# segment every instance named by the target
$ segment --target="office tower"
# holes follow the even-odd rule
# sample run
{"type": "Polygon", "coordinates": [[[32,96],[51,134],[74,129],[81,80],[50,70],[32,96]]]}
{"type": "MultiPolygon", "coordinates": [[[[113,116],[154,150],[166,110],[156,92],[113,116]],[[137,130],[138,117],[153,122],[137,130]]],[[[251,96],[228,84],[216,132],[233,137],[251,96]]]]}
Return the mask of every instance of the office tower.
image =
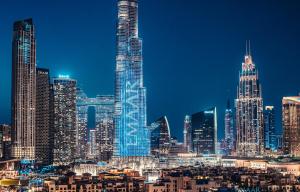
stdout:
{"type": "Polygon", "coordinates": [[[171,140],[170,129],[169,124],[166,116],[163,116],[158,119],[150,126],[154,128],[151,131],[151,140],[150,138],[151,144],[151,154],[155,156],[156,157],[165,157],[168,155],[170,147],[170,138],[171,140]]]}
{"type": "Polygon", "coordinates": [[[227,101],[227,106],[225,112],[225,146],[222,146],[225,148],[226,154],[230,155],[235,149],[236,138],[235,129],[234,131],[234,126],[233,111],[230,104],[230,100],[227,101]]]}
{"type": "Polygon", "coordinates": [[[19,159],[23,158],[30,159],[35,159],[35,151],[36,127],[35,123],[36,107],[36,46],[35,31],[32,19],[27,19],[15,22],[13,27],[12,54],[12,133],[13,147],[12,156],[19,159]]]}
{"type": "Polygon", "coordinates": [[[50,90],[51,92],[50,83],[50,75],[48,69],[37,68],[36,73],[36,162],[47,165],[52,164],[53,158],[53,134],[54,128],[52,122],[50,122],[51,118],[51,103],[51,95],[50,90]]]}
{"type": "Polygon", "coordinates": [[[215,107],[207,110],[196,113],[191,116],[192,131],[192,135],[193,151],[197,153],[198,154],[214,154],[216,153],[217,141],[217,111],[215,107]]]}
{"type": "Polygon", "coordinates": [[[236,117],[237,139],[237,155],[240,156],[250,157],[254,157],[258,155],[263,155],[264,148],[263,129],[263,101],[261,91],[261,87],[258,76],[258,73],[255,65],[252,61],[252,57],[250,52],[250,48],[247,48],[244,62],[242,65],[242,70],[239,75],[239,82],[237,94],[236,105],[236,117]]]}
{"type": "Polygon", "coordinates": [[[11,158],[11,152],[12,148],[11,150],[12,141],[11,137],[12,135],[11,131],[11,127],[10,125],[2,124],[1,123],[0,128],[2,135],[2,149],[3,149],[1,153],[2,153],[2,158],[6,160],[11,158]]]}
{"type": "Polygon", "coordinates": [[[293,156],[299,157],[300,155],[300,96],[295,96],[293,97],[283,97],[282,102],[282,112],[283,134],[283,147],[284,153],[293,156]]]}
{"type": "Polygon", "coordinates": [[[276,133],[276,134],[271,135],[270,140],[270,149],[273,151],[277,151],[281,149],[282,149],[283,141],[283,134],[280,134],[276,133]]]}
{"type": "Polygon", "coordinates": [[[191,117],[188,115],[186,115],[184,121],[184,132],[183,130],[184,138],[184,147],[186,150],[186,152],[188,152],[192,151],[192,132],[191,121],[191,117]]]}
{"type": "Polygon", "coordinates": [[[272,138],[274,134],[275,136],[275,113],[274,106],[265,106],[264,115],[264,141],[265,149],[270,149],[273,147],[270,147],[275,145],[272,143],[273,139],[272,138]]]}
{"type": "Polygon", "coordinates": [[[115,96],[115,120],[116,124],[115,133],[115,141],[114,156],[121,158],[125,157],[144,157],[149,156],[150,152],[149,130],[146,125],[146,89],[143,84],[143,69],[142,46],[142,41],[139,36],[138,29],[138,4],[137,0],[118,0],[118,14],[117,37],[116,75],[115,96]]]}
{"type": "Polygon", "coordinates": [[[76,157],[76,80],[71,79],[67,76],[59,76],[58,78],[54,78],[53,81],[54,106],[54,130],[55,128],[54,135],[54,164],[68,164],[74,161],[76,157]]]}
{"type": "Polygon", "coordinates": [[[77,138],[76,136],[77,144],[77,149],[78,153],[82,159],[86,158],[88,150],[87,151],[88,145],[88,109],[92,106],[95,110],[95,126],[96,124],[95,131],[96,139],[95,143],[96,151],[94,156],[95,160],[103,161],[107,161],[112,158],[113,150],[114,124],[113,120],[114,116],[114,96],[110,95],[99,95],[95,98],[88,98],[84,91],[78,88],[77,93],[77,138]]]}

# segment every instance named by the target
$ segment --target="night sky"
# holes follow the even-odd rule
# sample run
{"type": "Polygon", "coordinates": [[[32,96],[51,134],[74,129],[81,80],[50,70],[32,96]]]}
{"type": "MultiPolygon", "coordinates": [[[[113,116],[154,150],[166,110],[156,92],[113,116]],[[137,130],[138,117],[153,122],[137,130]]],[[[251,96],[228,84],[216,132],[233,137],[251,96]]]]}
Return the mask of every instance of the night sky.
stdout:
{"type": "MultiPolygon", "coordinates": [[[[183,120],[185,114],[191,114],[212,106],[216,106],[218,111],[218,138],[222,137],[224,128],[223,122],[226,103],[227,98],[235,99],[238,80],[238,75],[245,52],[245,41],[250,39],[253,59],[258,69],[263,91],[264,105],[275,105],[277,114],[277,129],[281,131],[281,97],[297,95],[300,90],[300,64],[299,60],[300,52],[300,1],[294,0],[165,0],[140,0],[139,11],[139,27],[140,35],[143,39],[144,67],[144,81],[147,88],[147,102],[148,124],[163,115],[168,117],[172,135],[182,139],[183,120]]],[[[78,80],[79,86],[83,88],[90,98],[98,94],[114,94],[114,77],[116,41],[115,41],[117,1],[113,0],[18,0],[0,0],[0,70],[1,74],[0,89],[0,123],[10,123],[11,59],[11,50],[12,28],[13,22],[20,19],[33,18],[36,27],[38,67],[50,68],[52,77],[61,74],[67,74],[78,80]]]]}

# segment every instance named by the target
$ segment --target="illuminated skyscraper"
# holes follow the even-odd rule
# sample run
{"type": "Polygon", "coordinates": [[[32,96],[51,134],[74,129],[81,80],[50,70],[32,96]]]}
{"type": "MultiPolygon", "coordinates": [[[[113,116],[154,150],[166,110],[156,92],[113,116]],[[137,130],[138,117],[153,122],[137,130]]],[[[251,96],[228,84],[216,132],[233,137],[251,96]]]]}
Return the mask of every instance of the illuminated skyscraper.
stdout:
{"type": "Polygon", "coordinates": [[[193,151],[197,153],[198,154],[214,154],[216,153],[217,141],[217,111],[215,107],[210,109],[196,113],[191,116],[192,132],[192,137],[193,151]]]}
{"type": "Polygon", "coordinates": [[[261,86],[259,81],[258,74],[255,64],[252,61],[252,57],[250,53],[250,48],[247,48],[244,64],[243,62],[242,66],[242,70],[239,75],[239,83],[236,102],[236,116],[237,138],[237,155],[241,156],[252,157],[263,154],[264,149],[263,124],[263,102],[261,90],[261,86]]]}
{"type": "Polygon", "coordinates": [[[142,157],[149,156],[150,152],[149,130],[146,125],[146,90],[143,84],[143,68],[142,45],[142,41],[139,36],[138,29],[138,4],[137,0],[118,0],[118,14],[117,37],[116,75],[115,94],[115,120],[116,124],[115,135],[115,139],[114,156],[119,157],[142,157]]]}
{"type": "Polygon", "coordinates": [[[296,96],[294,97],[283,97],[282,102],[282,112],[283,132],[283,149],[285,154],[288,154],[292,156],[300,157],[300,96],[296,96]]]}
{"type": "Polygon", "coordinates": [[[168,155],[170,148],[170,139],[171,141],[170,129],[168,121],[166,116],[164,116],[160,118],[153,123],[152,123],[151,127],[153,127],[153,130],[151,130],[151,154],[157,157],[165,157],[168,155]]]}
{"type": "Polygon", "coordinates": [[[12,157],[18,158],[35,159],[36,135],[36,124],[35,120],[36,110],[36,47],[35,30],[32,19],[26,19],[14,23],[13,30],[13,36],[12,47],[13,51],[12,58],[12,130],[13,150],[12,157]]]}
{"type": "Polygon", "coordinates": [[[184,121],[184,128],[183,132],[184,136],[184,147],[188,153],[189,152],[192,151],[192,134],[191,117],[188,115],[186,115],[184,121]]]}
{"type": "Polygon", "coordinates": [[[234,126],[233,111],[230,105],[230,100],[228,100],[227,105],[225,112],[225,147],[227,153],[230,154],[235,150],[236,136],[234,128],[234,126]]]}
{"type": "Polygon", "coordinates": [[[54,140],[53,135],[54,128],[53,123],[53,101],[50,84],[50,74],[48,69],[37,68],[36,75],[36,134],[37,132],[36,141],[36,162],[44,164],[48,165],[53,163],[53,144],[54,140]]]}
{"type": "Polygon", "coordinates": [[[275,135],[275,111],[274,106],[265,106],[264,115],[264,144],[266,149],[274,149],[275,147],[273,143],[274,139],[273,139],[275,135]]]}
{"type": "Polygon", "coordinates": [[[53,82],[54,102],[54,130],[55,128],[54,135],[54,164],[67,164],[73,162],[76,157],[76,80],[71,79],[67,76],[61,76],[58,78],[54,78],[53,82]]]}

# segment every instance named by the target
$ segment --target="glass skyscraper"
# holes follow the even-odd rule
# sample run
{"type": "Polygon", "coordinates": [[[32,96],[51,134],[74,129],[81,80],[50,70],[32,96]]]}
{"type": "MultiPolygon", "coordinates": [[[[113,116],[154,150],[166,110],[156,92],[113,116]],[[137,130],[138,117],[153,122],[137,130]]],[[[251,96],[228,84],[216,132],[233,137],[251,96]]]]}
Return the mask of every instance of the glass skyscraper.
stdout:
{"type": "Polygon", "coordinates": [[[256,67],[252,60],[252,57],[250,53],[250,47],[246,52],[244,63],[242,65],[242,70],[239,75],[239,83],[236,102],[236,117],[237,139],[237,155],[240,156],[250,157],[254,157],[258,155],[262,155],[264,151],[264,146],[263,115],[263,102],[261,90],[261,85],[259,81],[258,74],[256,67]]]}
{"type": "Polygon", "coordinates": [[[193,151],[197,153],[198,154],[214,154],[216,153],[217,141],[217,111],[215,107],[193,114],[191,117],[192,133],[192,137],[193,151]]]}
{"type": "Polygon", "coordinates": [[[139,36],[138,29],[138,0],[118,0],[118,14],[117,37],[116,75],[115,83],[115,130],[114,157],[144,157],[150,155],[150,146],[149,131],[146,125],[146,90],[143,84],[143,68],[142,45],[142,41],[139,36]]]}
{"type": "Polygon", "coordinates": [[[13,30],[13,36],[12,47],[13,51],[12,58],[12,135],[13,147],[12,156],[19,159],[24,158],[34,160],[36,151],[36,123],[35,119],[36,113],[36,47],[35,30],[32,19],[26,19],[14,23],[13,30]]]}
{"type": "Polygon", "coordinates": [[[225,124],[225,146],[227,154],[228,155],[232,153],[235,150],[236,136],[234,128],[234,126],[233,111],[230,104],[230,100],[227,101],[227,106],[225,112],[225,120],[224,118],[225,124]]]}
{"type": "Polygon", "coordinates": [[[150,126],[154,128],[151,131],[151,154],[155,156],[156,157],[166,157],[168,154],[170,149],[171,137],[169,124],[166,116],[163,116],[155,121],[155,122],[150,126]]]}
{"type": "Polygon", "coordinates": [[[264,139],[265,149],[272,149],[272,150],[276,148],[274,143],[273,143],[275,140],[273,138],[275,134],[275,111],[274,106],[265,106],[264,115],[264,139]]]}

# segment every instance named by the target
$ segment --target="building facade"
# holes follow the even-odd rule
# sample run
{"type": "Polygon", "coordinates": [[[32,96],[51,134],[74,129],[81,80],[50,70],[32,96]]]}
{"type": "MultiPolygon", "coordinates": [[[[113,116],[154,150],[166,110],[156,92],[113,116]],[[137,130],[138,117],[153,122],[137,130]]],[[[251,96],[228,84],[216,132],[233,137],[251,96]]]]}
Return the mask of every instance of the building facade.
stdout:
{"type": "Polygon", "coordinates": [[[11,152],[12,148],[11,148],[12,143],[12,139],[11,126],[6,124],[1,124],[0,126],[0,130],[2,133],[2,158],[6,160],[11,158],[11,152]]]}
{"type": "Polygon", "coordinates": [[[77,84],[76,80],[71,79],[67,76],[62,76],[53,79],[54,106],[54,151],[54,164],[68,164],[74,161],[77,156],[76,153],[76,84],[77,84]]]}
{"type": "Polygon", "coordinates": [[[138,0],[119,0],[118,5],[117,43],[116,69],[115,102],[115,133],[114,156],[122,158],[133,157],[145,157],[150,155],[150,137],[149,130],[147,126],[146,111],[146,89],[143,82],[143,67],[142,46],[142,42],[138,32],[138,0]]]}
{"type": "Polygon", "coordinates": [[[53,163],[53,149],[54,139],[53,135],[54,131],[52,115],[53,103],[51,98],[52,94],[51,95],[50,80],[50,74],[48,69],[37,68],[36,73],[36,134],[36,162],[48,165],[53,163]]]}
{"type": "Polygon", "coordinates": [[[272,143],[273,141],[273,137],[274,137],[276,133],[275,132],[275,111],[274,106],[265,106],[264,115],[264,141],[265,149],[274,149],[275,145],[276,144],[272,143]]]}
{"type": "Polygon", "coordinates": [[[153,123],[152,124],[153,129],[151,131],[151,154],[155,156],[156,157],[167,157],[168,153],[169,155],[170,145],[171,136],[170,133],[170,129],[168,121],[166,116],[163,116],[158,119],[153,123]]]}
{"type": "Polygon", "coordinates": [[[35,159],[36,135],[36,126],[35,122],[36,108],[36,47],[35,30],[32,18],[15,22],[13,27],[12,54],[12,133],[13,147],[12,156],[19,159],[23,158],[30,159],[35,159]]]}
{"type": "Polygon", "coordinates": [[[113,155],[114,121],[114,96],[110,95],[99,95],[95,98],[88,98],[86,94],[82,90],[78,89],[77,92],[77,138],[76,136],[77,144],[77,150],[79,155],[81,159],[85,159],[88,155],[88,143],[95,145],[90,147],[96,149],[94,156],[95,160],[104,161],[109,161],[113,155]],[[95,129],[91,130],[88,130],[88,111],[89,107],[93,107],[95,110],[95,129]],[[95,143],[91,139],[91,134],[93,134],[93,130],[95,135],[95,143]]]}
{"type": "Polygon", "coordinates": [[[282,111],[283,133],[283,149],[285,154],[293,156],[298,157],[300,156],[300,96],[296,96],[294,97],[283,97],[282,102],[282,111]]]}
{"type": "Polygon", "coordinates": [[[236,103],[236,117],[237,139],[237,155],[239,156],[252,157],[263,154],[264,148],[263,113],[263,102],[261,90],[261,85],[259,81],[258,74],[255,64],[253,63],[249,47],[249,51],[250,52],[246,51],[245,60],[242,66],[242,71],[240,72],[238,89],[236,103]]]}
{"type": "Polygon", "coordinates": [[[226,154],[230,155],[231,153],[235,151],[236,137],[236,132],[234,129],[234,118],[233,111],[230,104],[230,100],[228,100],[227,105],[225,112],[225,120],[224,118],[225,126],[225,146],[226,154]]]}
{"type": "Polygon", "coordinates": [[[216,107],[207,110],[196,113],[192,115],[191,116],[192,132],[192,136],[193,152],[197,153],[198,154],[214,154],[216,153],[217,141],[217,112],[216,107]]]}
{"type": "Polygon", "coordinates": [[[192,134],[191,117],[188,115],[186,115],[184,121],[184,127],[183,131],[184,139],[184,146],[186,150],[186,152],[188,152],[192,151],[192,134]]]}

